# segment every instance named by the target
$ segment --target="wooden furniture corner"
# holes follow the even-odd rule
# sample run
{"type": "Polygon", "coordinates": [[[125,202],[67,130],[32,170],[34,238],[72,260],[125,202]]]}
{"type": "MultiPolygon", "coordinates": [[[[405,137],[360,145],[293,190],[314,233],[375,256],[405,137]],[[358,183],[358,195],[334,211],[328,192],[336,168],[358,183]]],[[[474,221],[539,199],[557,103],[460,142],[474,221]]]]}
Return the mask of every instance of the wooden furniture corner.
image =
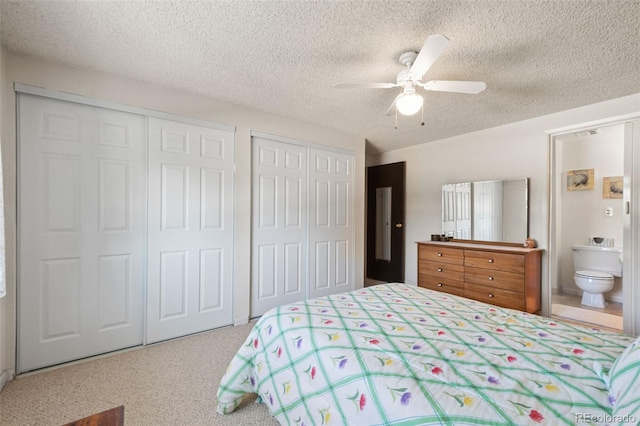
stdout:
{"type": "Polygon", "coordinates": [[[65,424],[64,426],[124,426],[124,406],[119,406],[75,421],[65,424]]]}

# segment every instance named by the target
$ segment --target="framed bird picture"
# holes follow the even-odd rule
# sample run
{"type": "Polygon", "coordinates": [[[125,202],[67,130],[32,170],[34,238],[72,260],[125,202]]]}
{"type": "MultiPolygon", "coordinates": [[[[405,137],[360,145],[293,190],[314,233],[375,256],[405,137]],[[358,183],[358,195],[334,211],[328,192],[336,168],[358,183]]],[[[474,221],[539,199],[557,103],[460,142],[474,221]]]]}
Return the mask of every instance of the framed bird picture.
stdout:
{"type": "Polygon", "coordinates": [[[623,176],[616,176],[614,177],[603,177],[603,199],[621,199],[623,196],[623,176]]]}
{"type": "Polygon", "coordinates": [[[577,191],[594,190],[594,169],[584,169],[580,170],[573,170],[567,172],[567,191],[577,191]]]}

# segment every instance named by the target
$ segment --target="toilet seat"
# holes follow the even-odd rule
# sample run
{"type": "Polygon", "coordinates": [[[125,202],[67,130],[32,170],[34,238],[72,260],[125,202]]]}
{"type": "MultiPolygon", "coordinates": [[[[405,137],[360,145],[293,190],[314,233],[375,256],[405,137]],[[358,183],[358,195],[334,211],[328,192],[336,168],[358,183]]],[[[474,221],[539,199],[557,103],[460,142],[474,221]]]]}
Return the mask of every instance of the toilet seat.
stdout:
{"type": "Polygon", "coordinates": [[[613,275],[608,273],[601,272],[595,271],[586,271],[582,270],[584,271],[577,271],[575,272],[575,276],[576,276],[597,281],[601,280],[603,281],[607,281],[613,279],[613,275]]]}

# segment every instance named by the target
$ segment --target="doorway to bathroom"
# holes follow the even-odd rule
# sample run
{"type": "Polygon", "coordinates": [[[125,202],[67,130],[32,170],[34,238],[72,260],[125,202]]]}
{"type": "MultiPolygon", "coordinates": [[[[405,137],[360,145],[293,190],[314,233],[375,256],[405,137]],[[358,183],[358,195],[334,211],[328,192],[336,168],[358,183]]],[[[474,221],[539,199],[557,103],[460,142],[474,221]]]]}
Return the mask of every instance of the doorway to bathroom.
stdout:
{"type": "Polygon", "coordinates": [[[625,161],[625,155],[632,143],[630,127],[633,123],[617,122],[559,133],[551,136],[551,178],[550,251],[549,255],[550,287],[549,313],[552,317],[591,326],[619,331],[625,330],[625,309],[634,307],[624,303],[628,298],[625,283],[631,288],[630,281],[624,279],[624,248],[631,246],[624,241],[628,239],[629,205],[629,188],[632,172],[629,161],[625,161]]]}

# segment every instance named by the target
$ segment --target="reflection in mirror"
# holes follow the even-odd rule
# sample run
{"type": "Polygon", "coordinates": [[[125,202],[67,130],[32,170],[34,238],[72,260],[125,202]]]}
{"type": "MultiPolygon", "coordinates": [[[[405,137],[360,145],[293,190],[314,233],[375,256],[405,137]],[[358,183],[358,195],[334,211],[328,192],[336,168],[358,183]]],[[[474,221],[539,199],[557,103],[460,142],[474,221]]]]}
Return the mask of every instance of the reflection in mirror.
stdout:
{"type": "Polygon", "coordinates": [[[528,178],[513,180],[503,180],[446,184],[442,188],[442,233],[454,238],[461,239],[506,242],[523,242],[528,236],[528,178]]]}
{"type": "Polygon", "coordinates": [[[378,187],[376,190],[376,234],[375,251],[377,260],[391,261],[391,213],[392,191],[392,187],[378,187]]]}
{"type": "Polygon", "coordinates": [[[472,239],[471,230],[471,182],[464,183],[448,184],[443,185],[442,193],[443,195],[442,226],[442,233],[450,237],[462,239],[472,239]]]}

